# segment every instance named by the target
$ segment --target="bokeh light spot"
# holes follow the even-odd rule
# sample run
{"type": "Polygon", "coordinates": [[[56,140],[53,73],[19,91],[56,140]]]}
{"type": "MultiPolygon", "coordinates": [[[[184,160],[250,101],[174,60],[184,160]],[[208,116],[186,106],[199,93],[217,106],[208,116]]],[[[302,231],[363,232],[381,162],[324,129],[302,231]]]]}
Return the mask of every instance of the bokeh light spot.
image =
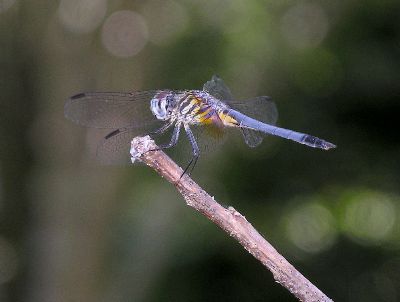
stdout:
{"type": "Polygon", "coordinates": [[[72,32],[79,33],[88,33],[93,31],[99,26],[103,19],[106,13],[107,7],[107,0],[61,0],[58,11],[59,18],[63,26],[68,30],[72,32]]]}
{"type": "Polygon", "coordinates": [[[10,7],[14,5],[16,1],[14,0],[0,0],[0,13],[4,12],[10,8],[10,7]]]}
{"type": "Polygon", "coordinates": [[[322,7],[314,3],[300,3],[290,8],[284,15],[281,22],[281,29],[282,33],[289,45],[299,49],[318,46],[323,40],[328,32],[329,24],[328,19],[324,10],[322,7]]]}
{"type": "Polygon", "coordinates": [[[293,210],[288,216],[286,222],[286,231],[290,240],[299,248],[304,251],[310,253],[317,253],[330,247],[335,241],[337,233],[334,219],[330,211],[321,205],[315,202],[311,202],[299,206],[293,210]]]}
{"type": "Polygon", "coordinates": [[[146,23],[143,17],[137,13],[132,11],[125,10],[123,11],[118,11],[112,14],[106,21],[102,30],[102,41],[105,48],[113,55],[119,57],[130,57],[139,53],[144,47],[148,40],[148,31],[146,23]]]}
{"type": "Polygon", "coordinates": [[[370,244],[379,243],[388,238],[394,226],[396,219],[396,210],[392,200],[390,197],[382,193],[367,191],[351,194],[346,201],[346,205],[344,211],[344,218],[343,223],[344,230],[351,238],[360,243],[370,244]]]}
{"type": "Polygon", "coordinates": [[[9,281],[16,275],[18,268],[18,258],[15,250],[13,246],[6,240],[4,238],[0,237],[0,285],[9,281]]]}
{"type": "Polygon", "coordinates": [[[188,22],[188,16],[186,11],[182,5],[175,1],[169,0],[164,1],[147,1],[143,9],[143,13],[147,20],[149,20],[148,26],[149,28],[149,40],[156,45],[163,45],[173,40],[187,28],[188,22]]]}

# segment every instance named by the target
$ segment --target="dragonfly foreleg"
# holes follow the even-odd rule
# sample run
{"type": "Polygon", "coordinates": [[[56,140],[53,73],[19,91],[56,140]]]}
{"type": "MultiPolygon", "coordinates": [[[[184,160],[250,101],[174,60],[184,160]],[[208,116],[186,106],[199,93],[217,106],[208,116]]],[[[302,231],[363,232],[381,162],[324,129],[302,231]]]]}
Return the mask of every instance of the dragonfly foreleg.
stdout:
{"type": "Polygon", "coordinates": [[[193,155],[189,163],[182,174],[181,177],[187,172],[190,167],[191,167],[190,171],[188,174],[190,175],[192,173],[195,166],[199,157],[200,153],[199,147],[198,146],[194,135],[193,134],[193,133],[187,124],[184,124],[184,128],[187,135],[192,148],[193,155]]]}
{"type": "Polygon", "coordinates": [[[151,135],[155,135],[162,134],[171,127],[174,123],[175,122],[168,122],[158,129],[149,133],[151,135]]]}
{"type": "MultiPolygon", "coordinates": [[[[160,145],[159,148],[152,150],[149,151],[155,151],[159,150],[166,149],[173,147],[178,143],[178,139],[180,134],[181,125],[180,123],[176,123],[170,142],[166,144],[160,145]]],[[[165,128],[164,131],[166,130],[165,128]]]]}

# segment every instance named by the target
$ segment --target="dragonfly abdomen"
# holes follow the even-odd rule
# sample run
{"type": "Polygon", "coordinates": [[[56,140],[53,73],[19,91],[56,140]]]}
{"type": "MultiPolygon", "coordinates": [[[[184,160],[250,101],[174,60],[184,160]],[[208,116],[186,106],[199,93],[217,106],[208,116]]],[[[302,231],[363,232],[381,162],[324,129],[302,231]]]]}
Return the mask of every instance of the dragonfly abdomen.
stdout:
{"type": "Polygon", "coordinates": [[[312,147],[327,150],[337,147],[335,145],[322,139],[306,134],[283,128],[278,127],[263,123],[259,121],[249,117],[235,110],[231,110],[228,114],[232,117],[238,122],[240,127],[244,127],[258,131],[268,134],[281,137],[287,139],[312,147]]]}

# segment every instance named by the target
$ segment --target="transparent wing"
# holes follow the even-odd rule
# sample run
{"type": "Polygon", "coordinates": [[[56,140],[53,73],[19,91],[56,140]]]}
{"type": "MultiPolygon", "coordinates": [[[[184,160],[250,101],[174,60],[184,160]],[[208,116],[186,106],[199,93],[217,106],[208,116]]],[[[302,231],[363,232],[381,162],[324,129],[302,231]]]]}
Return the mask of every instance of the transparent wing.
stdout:
{"type": "Polygon", "coordinates": [[[97,148],[96,156],[98,160],[103,164],[116,165],[120,165],[127,164],[131,163],[130,156],[130,143],[133,138],[139,134],[136,128],[122,128],[114,131],[107,135],[99,144],[97,148]]]}
{"type": "Polygon", "coordinates": [[[96,154],[97,160],[103,164],[110,165],[118,165],[131,164],[131,156],[130,154],[131,142],[133,138],[139,135],[143,136],[149,134],[159,144],[161,144],[161,139],[169,141],[171,139],[171,135],[170,130],[163,134],[154,135],[154,131],[158,129],[158,127],[154,128],[152,133],[144,133],[139,130],[139,128],[133,128],[127,127],[125,128],[120,128],[111,132],[107,135],[104,138],[98,145],[96,154]]]}
{"type": "Polygon", "coordinates": [[[153,90],[151,91],[142,91],[125,93],[111,92],[104,92],[82,93],[74,96],[67,100],[65,107],[65,116],[76,123],[85,126],[97,128],[116,129],[110,133],[99,143],[96,156],[99,161],[104,164],[130,164],[130,143],[133,138],[138,135],[144,135],[159,128],[163,122],[156,119],[152,114],[150,108],[150,101],[160,90],[153,90]]]}
{"type": "Polygon", "coordinates": [[[257,147],[262,141],[265,135],[264,134],[257,131],[252,130],[247,128],[241,128],[242,133],[245,141],[248,146],[253,147],[257,147]]]}
{"type": "Polygon", "coordinates": [[[142,127],[156,122],[156,118],[152,114],[150,108],[150,101],[159,90],[143,91],[125,93],[109,92],[102,92],[84,93],[78,94],[68,99],[65,105],[64,112],[66,117],[76,123],[85,126],[97,128],[103,128],[116,129],[129,125],[132,127],[142,127]]]}
{"type": "MultiPolygon", "coordinates": [[[[110,165],[120,165],[131,164],[131,158],[130,154],[131,142],[133,138],[139,135],[145,135],[149,134],[153,137],[160,146],[162,144],[162,140],[165,142],[169,142],[172,134],[171,131],[167,131],[161,134],[155,135],[151,133],[145,133],[141,132],[140,128],[125,127],[113,131],[104,137],[104,138],[99,144],[97,148],[96,156],[99,161],[103,164],[110,165]]],[[[151,131],[153,132],[161,127],[159,125],[151,131]]],[[[170,148],[174,150],[176,148],[170,148]]],[[[169,154],[169,149],[167,149],[169,154]]]]}
{"type": "Polygon", "coordinates": [[[272,102],[268,96],[261,96],[250,99],[241,101],[227,101],[227,104],[234,109],[250,117],[258,120],[264,123],[275,125],[277,121],[278,117],[278,113],[277,108],[274,102],[272,102]]]}
{"type": "Polygon", "coordinates": [[[199,147],[202,155],[206,153],[216,152],[226,141],[228,137],[227,132],[231,129],[217,127],[213,125],[204,125],[202,126],[196,126],[191,128],[195,137],[199,147]]]}
{"type": "MultiPolygon", "coordinates": [[[[272,125],[276,124],[278,117],[278,112],[275,103],[271,101],[269,97],[265,96],[256,97],[251,99],[240,101],[235,101],[229,88],[227,87],[222,79],[215,75],[214,75],[211,80],[205,83],[202,89],[220,100],[226,102],[229,106],[238,111],[262,122],[267,123],[272,125]]],[[[258,146],[262,141],[265,135],[265,134],[250,129],[242,128],[242,133],[244,137],[246,144],[252,147],[258,146]]],[[[214,143],[206,145],[213,147],[214,143]]]]}
{"type": "Polygon", "coordinates": [[[232,94],[230,90],[225,84],[223,80],[216,75],[213,75],[210,81],[207,81],[203,86],[203,90],[207,92],[215,97],[220,100],[232,100],[233,98],[232,94]]]}
{"type": "Polygon", "coordinates": [[[235,101],[229,88],[225,84],[223,80],[216,75],[213,75],[210,81],[206,82],[203,87],[203,90],[209,93],[218,99],[227,103],[231,107],[236,110],[241,112],[251,117],[259,120],[265,123],[271,124],[275,124],[277,120],[278,116],[278,112],[275,103],[271,101],[268,96],[264,96],[256,97],[251,99],[240,101],[235,101]]]}
{"type": "MultiPolygon", "coordinates": [[[[132,139],[139,134],[137,128],[120,128],[109,133],[98,145],[96,155],[97,160],[106,165],[120,165],[131,164],[130,148],[132,139]]],[[[165,149],[163,150],[178,162],[184,165],[192,158],[192,150],[185,134],[182,132],[178,140],[178,145],[170,148],[165,149]]],[[[164,133],[156,135],[151,135],[159,146],[163,145],[171,140],[172,132],[172,128],[164,133]]]]}
{"type": "MultiPolygon", "coordinates": [[[[238,111],[250,117],[258,120],[264,123],[270,124],[272,125],[276,124],[278,117],[278,112],[275,103],[271,101],[269,97],[265,96],[260,96],[248,100],[240,101],[231,101],[227,102],[229,106],[238,111]]],[[[242,128],[242,133],[244,137],[246,144],[251,147],[257,147],[262,141],[265,136],[265,134],[261,132],[245,128],[242,128]]]]}

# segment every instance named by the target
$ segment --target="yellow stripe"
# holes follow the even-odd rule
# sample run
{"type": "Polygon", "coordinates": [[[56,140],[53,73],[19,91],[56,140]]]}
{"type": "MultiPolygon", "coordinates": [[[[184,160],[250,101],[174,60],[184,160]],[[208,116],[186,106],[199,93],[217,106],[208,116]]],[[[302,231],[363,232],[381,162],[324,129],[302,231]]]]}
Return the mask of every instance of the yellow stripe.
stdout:
{"type": "Polygon", "coordinates": [[[210,112],[211,108],[208,109],[200,114],[197,114],[200,110],[203,103],[203,100],[193,95],[191,95],[192,99],[190,103],[190,105],[195,106],[192,111],[192,112],[198,119],[200,123],[207,124],[212,124],[213,122],[212,118],[206,118],[206,115],[210,112]]]}
{"type": "Polygon", "coordinates": [[[206,115],[211,111],[211,108],[208,109],[202,113],[198,115],[199,117],[199,121],[204,124],[212,124],[213,122],[212,118],[211,117],[207,117],[206,119],[206,115]]]}
{"type": "Polygon", "coordinates": [[[235,119],[230,116],[223,113],[223,112],[219,112],[221,113],[218,113],[219,117],[226,126],[237,126],[239,124],[235,119]]]}

